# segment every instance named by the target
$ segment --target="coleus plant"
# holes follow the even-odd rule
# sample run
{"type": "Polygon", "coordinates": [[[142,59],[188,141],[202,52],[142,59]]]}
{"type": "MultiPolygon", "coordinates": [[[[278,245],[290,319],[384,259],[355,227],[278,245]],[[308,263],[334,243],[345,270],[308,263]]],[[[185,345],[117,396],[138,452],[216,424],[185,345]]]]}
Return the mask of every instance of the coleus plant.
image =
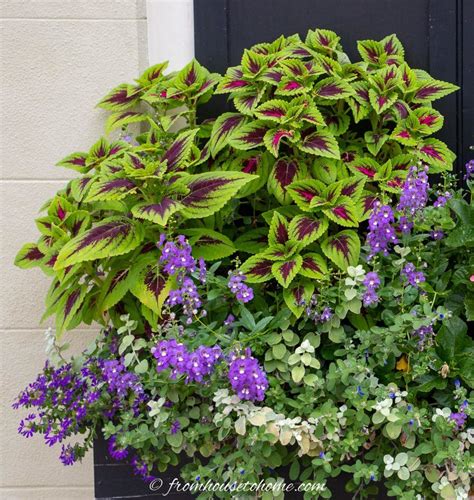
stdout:
{"type": "Polygon", "coordinates": [[[118,139],[100,138],[88,152],[72,153],[57,164],[80,173],[42,207],[47,214],[36,220],[41,238],[22,247],[15,262],[21,267],[39,266],[53,280],[46,299],[45,318],[55,313],[57,332],[95,321],[105,325],[127,312],[145,329],[156,324],[174,280],[161,269],[155,244],[161,232],[178,227],[189,239],[196,257],[208,260],[224,259],[237,252],[249,283],[273,280],[284,288],[287,301],[296,316],[302,313],[293,300],[311,291],[313,279],[326,279],[332,265],[341,270],[357,263],[361,244],[356,228],[367,218],[374,201],[398,190],[414,160],[424,160],[434,173],[450,169],[453,157],[446,145],[430,136],[442,126],[443,119],[430,103],[456,89],[455,85],[435,80],[423,71],[411,69],[404,60],[404,49],[394,34],[378,42],[367,40],[357,44],[362,60],[352,64],[342,50],[338,35],[328,30],[310,31],[304,42],[296,35],[246,49],[240,65],[229,69],[223,77],[209,72],[194,60],[179,72],[166,73],[166,63],[150,67],[132,84],[119,84],[100,101],[99,106],[111,112],[105,131],[122,130],[118,139]],[[198,108],[215,94],[228,94],[237,110],[198,124],[198,108]],[[141,127],[134,140],[127,131],[128,127],[141,127]]]}

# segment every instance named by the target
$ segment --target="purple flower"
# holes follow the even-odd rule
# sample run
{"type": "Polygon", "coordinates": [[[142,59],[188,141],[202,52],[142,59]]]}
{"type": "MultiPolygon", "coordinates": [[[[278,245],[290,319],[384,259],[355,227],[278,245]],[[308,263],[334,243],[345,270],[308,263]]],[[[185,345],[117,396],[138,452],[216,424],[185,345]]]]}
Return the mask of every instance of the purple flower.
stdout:
{"type": "Polygon", "coordinates": [[[180,422],[177,420],[175,420],[171,425],[171,426],[170,430],[171,434],[175,434],[180,430],[181,426],[180,422]]]}
{"type": "Polygon", "coordinates": [[[139,457],[135,456],[132,459],[131,463],[133,468],[134,474],[140,476],[145,481],[151,481],[156,478],[149,473],[151,472],[149,467],[146,462],[142,460],[139,457]]]}
{"type": "Polygon", "coordinates": [[[213,372],[215,364],[220,360],[222,353],[221,348],[218,346],[211,347],[199,346],[193,353],[189,354],[188,359],[186,364],[187,382],[202,382],[204,377],[209,375],[213,372]]]}
{"type": "Polygon", "coordinates": [[[320,320],[321,322],[325,322],[331,319],[333,315],[332,309],[328,307],[325,307],[322,312],[320,316],[320,320]]]}
{"type": "Polygon", "coordinates": [[[159,260],[164,266],[164,271],[170,275],[174,275],[183,276],[184,274],[193,272],[196,268],[196,262],[192,255],[192,249],[183,235],[179,235],[177,239],[177,243],[170,241],[165,242],[160,237],[160,242],[163,242],[162,252],[159,260]]]}
{"type": "Polygon", "coordinates": [[[428,191],[429,185],[427,171],[427,167],[419,168],[413,166],[410,169],[406,179],[403,185],[399,203],[396,209],[412,216],[413,216],[420,210],[425,207],[428,199],[428,191]]]}
{"type": "Polygon", "coordinates": [[[443,231],[439,230],[435,230],[431,232],[430,235],[433,240],[441,240],[444,236],[444,235],[443,231]]]}
{"type": "Polygon", "coordinates": [[[253,293],[253,289],[243,282],[248,278],[240,272],[235,273],[231,273],[228,282],[228,287],[235,296],[239,302],[246,303],[252,300],[254,296],[253,293]]]}
{"type": "Polygon", "coordinates": [[[376,272],[368,272],[364,278],[363,285],[367,288],[362,297],[364,306],[367,307],[373,304],[378,302],[379,298],[376,291],[379,287],[381,282],[379,277],[376,272]]]}
{"type": "Polygon", "coordinates": [[[369,259],[381,251],[384,255],[388,255],[388,249],[390,243],[394,244],[398,243],[394,228],[391,226],[394,221],[394,216],[391,207],[387,205],[383,206],[378,202],[376,202],[369,219],[369,232],[367,236],[367,242],[370,247],[369,259]]]}
{"type": "Polygon", "coordinates": [[[407,280],[409,284],[417,288],[418,288],[419,284],[425,281],[426,279],[422,271],[417,271],[413,263],[406,264],[401,273],[407,280]]]}
{"type": "Polygon", "coordinates": [[[438,196],[438,197],[433,204],[433,206],[437,208],[442,207],[444,207],[449,199],[453,196],[452,195],[450,192],[446,192],[443,194],[438,196]]]}
{"type": "Polygon", "coordinates": [[[121,448],[117,447],[116,439],[116,435],[112,435],[108,441],[108,450],[109,454],[113,459],[118,460],[122,460],[127,457],[128,453],[128,451],[126,447],[125,448],[121,448]]]}
{"type": "Polygon", "coordinates": [[[421,352],[427,347],[433,345],[434,341],[434,336],[435,336],[432,325],[422,326],[413,332],[413,336],[418,338],[418,348],[421,352]]]}
{"type": "Polygon", "coordinates": [[[449,417],[451,421],[455,422],[456,428],[458,430],[462,428],[465,425],[467,418],[466,412],[465,414],[463,410],[459,412],[452,412],[449,417]]]}
{"type": "Polygon", "coordinates": [[[197,315],[202,304],[197,288],[192,279],[184,276],[181,287],[175,290],[171,290],[167,299],[167,304],[172,307],[178,305],[182,305],[183,309],[183,313],[187,316],[187,323],[190,324],[193,316],[197,315]]]}
{"type": "Polygon", "coordinates": [[[228,376],[232,389],[236,392],[240,399],[254,401],[262,401],[265,396],[265,392],[268,387],[268,383],[266,375],[260,366],[257,360],[251,356],[250,349],[246,349],[244,355],[238,355],[234,353],[231,356],[231,361],[229,369],[228,376]]]}
{"type": "Polygon", "coordinates": [[[235,321],[235,317],[231,314],[230,313],[224,321],[223,324],[226,326],[230,326],[235,321]]]}
{"type": "Polygon", "coordinates": [[[399,219],[399,229],[401,233],[405,234],[409,234],[414,226],[413,222],[410,222],[406,216],[401,216],[399,219]]]}
{"type": "Polygon", "coordinates": [[[202,284],[206,283],[207,271],[206,265],[204,259],[200,258],[199,261],[199,279],[202,284]]]}
{"type": "Polygon", "coordinates": [[[474,173],[474,160],[469,160],[465,165],[466,172],[464,176],[464,180],[468,180],[474,173]]]}
{"type": "Polygon", "coordinates": [[[59,457],[61,461],[65,466],[72,465],[73,465],[76,460],[75,451],[75,450],[72,446],[68,444],[69,445],[62,445],[62,449],[61,452],[60,457],[59,457]]]}

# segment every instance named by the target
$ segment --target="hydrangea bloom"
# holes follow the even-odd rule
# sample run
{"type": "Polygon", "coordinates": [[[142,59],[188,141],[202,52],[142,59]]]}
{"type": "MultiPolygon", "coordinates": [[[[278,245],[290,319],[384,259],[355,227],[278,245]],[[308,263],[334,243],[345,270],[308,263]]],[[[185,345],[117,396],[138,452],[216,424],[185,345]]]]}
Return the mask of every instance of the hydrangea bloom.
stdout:
{"type": "Polygon", "coordinates": [[[381,205],[380,202],[376,202],[369,219],[369,232],[367,238],[367,242],[370,247],[369,259],[381,251],[384,255],[388,255],[388,248],[390,243],[394,244],[398,243],[394,228],[391,226],[394,221],[394,215],[391,207],[387,205],[381,205]]]}
{"type": "Polygon", "coordinates": [[[416,214],[416,212],[425,207],[428,199],[428,192],[429,184],[428,180],[427,167],[419,168],[413,166],[410,169],[407,177],[403,185],[399,203],[396,209],[412,216],[416,214]]]}
{"type": "Polygon", "coordinates": [[[231,385],[233,389],[242,400],[261,401],[265,398],[265,392],[268,387],[268,383],[266,375],[260,366],[257,360],[251,356],[250,349],[246,349],[244,355],[231,354],[231,361],[228,376],[231,385]]]}
{"type": "Polygon", "coordinates": [[[420,283],[425,281],[425,277],[422,271],[417,271],[413,263],[407,263],[402,270],[402,275],[405,277],[409,284],[415,287],[418,287],[420,283]]]}
{"type": "Polygon", "coordinates": [[[247,277],[240,272],[234,272],[236,273],[231,273],[228,282],[228,287],[235,296],[238,301],[244,303],[251,301],[254,297],[253,293],[253,289],[244,283],[247,277]]]}

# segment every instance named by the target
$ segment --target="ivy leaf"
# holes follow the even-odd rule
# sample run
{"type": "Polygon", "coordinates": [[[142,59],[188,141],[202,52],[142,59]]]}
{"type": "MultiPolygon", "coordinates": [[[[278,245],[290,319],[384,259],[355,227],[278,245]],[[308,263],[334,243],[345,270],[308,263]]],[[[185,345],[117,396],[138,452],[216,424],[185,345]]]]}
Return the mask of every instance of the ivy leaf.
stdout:
{"type": "Polygon", "coordinates": [[[348,266],[355,266],[358,262],[360,251],[360,241],[356,232],[352,230],[345,230],[325,239],[321,244],[321,248],[324,254],[337,266],[342,270],[345,271],[348,266]]]}
{"type": "Polygon", "coordinates": [[[197,259],[202,258],[207,261],[222,259],[231,255],[237,250],[234,244],[228,237],[215,231],[204,228],[195,228],[191,229],[182,230],[181,233],[188,236],[192,251],[193,256],[197,259]]]}
{"type": "Polygon", "coordinates": [[[190,191],[180,201],[184,208],[180,211],[186,218],[200,218],[209,216],[222,208],[239,190],[244,185],[253,180],[258,178],[257,176],[234,171],[228,171],[224,172],[207,172],[200,174],[189,175],[180,180],[180,184],[186,187],[190,191]]]}
{"type": "Polygon", "coordinates": [[[298,144],[299,149],[310,154],[331,158],[340,159],[340,153],[338,144],[336,138],[330,133],[322,131],[318,131],[305,137],[302,142],[298,144]]]}
{"type": "Polygon", "coordinates": [[[295,255],[290,259],[286,261],[278,262],[273,263],[272,268],[271,266],[272,273],[275,278],[284,288],[288,287],[291,282],[297,274],[301,268],[302,264],[302,257],[299,255],[295,255]]]}
{"type": "Polygon", "coordinates": [[[74,238],[64,245],[58,256],[54,269],[59,270],[76,263],[125,254],[136,248],[142,242],[144,235],[144,231],[142,226],[127,218],[123,217],[112,217],[105,220],[101,223],[74,238]]]}

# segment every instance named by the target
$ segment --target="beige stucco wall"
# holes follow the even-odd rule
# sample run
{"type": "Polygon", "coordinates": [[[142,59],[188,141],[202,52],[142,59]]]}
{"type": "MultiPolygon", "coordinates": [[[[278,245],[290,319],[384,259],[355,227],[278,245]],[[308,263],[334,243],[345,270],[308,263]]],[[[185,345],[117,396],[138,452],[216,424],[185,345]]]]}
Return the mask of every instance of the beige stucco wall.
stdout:
{"type": "MultiPolygon", "coordinates": [[[[1,101],[0,208],[1,267],[0,306],[0,499],[93,499],[93,473],[91,455],[80,465],[65,468],[57,459],[60,451],[57,447],[47,448],[38,436],[28,439],[18,436],[16,430],[21,413],[9,409],[14,397],[40,371],[45,359],[43,341],[44,327],[39,324],[48,280],[37,270],[19,270],[11,264],[22,243],[36,240],[37,234],[33,220],[42,203],[64,184],[72,173],[53,164],[72,151],[87,150],[101,133],[105,114],[93,106],[115,84],[131,80],[147,65],[145,5],[143,0],[0,0],[1,101]]],[[[89,341],[93,334],[93,329],[75,330],[70,337],[76,351],[89,341]]]]}

